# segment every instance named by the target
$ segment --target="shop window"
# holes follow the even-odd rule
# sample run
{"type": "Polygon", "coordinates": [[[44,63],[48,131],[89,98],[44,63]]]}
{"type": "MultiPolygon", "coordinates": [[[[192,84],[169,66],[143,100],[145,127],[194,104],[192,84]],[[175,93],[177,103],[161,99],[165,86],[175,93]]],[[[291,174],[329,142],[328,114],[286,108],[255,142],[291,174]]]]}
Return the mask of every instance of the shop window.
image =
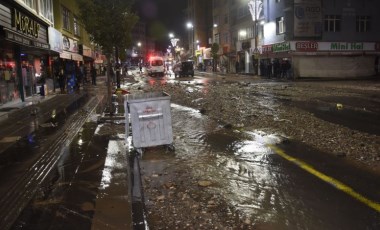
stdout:
{"type": "Polygon", "coordinates": [[[79,36],[80,36],[80,26],[78,22],[78,20],[75,16],[73,20],[73,25],[74,35],[79,36]]]}
{"type": "Polygon", "coordinates": [[[63,28],[66,30],[70,30],[70,12],[67,8],[63,7],[62,8],[62,12],[63,28]]]}
{"type": "Polygon", "coordinates": [[[339,15],[325,15],[324,26],[325,31],[330,32],[339,32],[341,29],[341,16],[339,15]]]}
{"type": "Polygon", "coordinates": [[[356,19],[356,31],[359,32],[369,32],[370,30],[370,25],[371,17],[369,16],[357,16],[356,19]]]}
{"type": "Polygon", "coordinates": [[[285,33],[285,26],[284,17],[278,17],[280,18],[276,18],[276,30],[277,34],[281,34],[285,33]]]}

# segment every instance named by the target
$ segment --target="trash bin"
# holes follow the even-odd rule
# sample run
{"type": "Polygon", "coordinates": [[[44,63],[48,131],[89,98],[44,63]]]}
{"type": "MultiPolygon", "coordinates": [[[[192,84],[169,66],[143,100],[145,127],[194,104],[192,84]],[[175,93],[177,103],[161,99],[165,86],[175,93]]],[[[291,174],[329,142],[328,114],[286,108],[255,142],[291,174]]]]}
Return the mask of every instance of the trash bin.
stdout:
{"type": "Polygon", "coordinates": [[[130,94],[126,95],[124,104],[126,113],[126,136],[129,132],[129,120],[132,128],[132,139],[133,147],[138,149],[155,146],[164,145],[172,145],[173,141],[170,104],[170,96],[164,92],[153,92],[149,93],[130,94]]]}

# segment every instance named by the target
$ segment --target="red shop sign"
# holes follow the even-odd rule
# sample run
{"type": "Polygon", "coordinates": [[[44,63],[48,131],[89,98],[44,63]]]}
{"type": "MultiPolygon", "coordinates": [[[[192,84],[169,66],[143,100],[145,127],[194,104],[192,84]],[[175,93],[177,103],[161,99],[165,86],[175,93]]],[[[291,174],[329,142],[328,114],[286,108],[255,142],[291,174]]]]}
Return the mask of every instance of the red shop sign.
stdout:
{"type": "Polygon", "coordinates": [[[314,52],[318,50],[318,43],[316,42],[312,42],[309,41],[305,42],[296,42],[296,49],[297,51],[308,52],[314,52]]]}

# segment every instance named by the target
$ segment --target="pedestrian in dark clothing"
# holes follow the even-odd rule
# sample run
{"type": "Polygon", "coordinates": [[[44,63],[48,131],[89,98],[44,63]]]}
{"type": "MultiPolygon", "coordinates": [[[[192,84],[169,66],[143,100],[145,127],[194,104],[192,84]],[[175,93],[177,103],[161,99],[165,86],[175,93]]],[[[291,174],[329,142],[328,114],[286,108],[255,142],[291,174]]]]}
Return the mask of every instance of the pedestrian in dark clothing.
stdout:
{"type": "Polygon", "coordinates": [[[75,66],[75,70],[76,78],[75,87],[78,91],[80,89],[80,85],[82,81],[82,74],[81,70],[79,66],[75,66]]]}
{"type": "Polygon", "coordinates": [[[281,70],[281,74],[280,78],[286,78],[286,64],[284,60],[281,62],[281,68],[280,66],[281,70]]]}
{"type": "Polygon", "coordinates": [[[142,64],[140,63],[139,65],[140,73],[142,73],[142,64]]]}
{"type": "Polygon", "coordinates": [[[268,78],[271,78],[272,76],[272,63],[269,59],[267,66],[267,74],[268,78]]]}
{"type": "Polygon", "coordinates": [[[87,67],[85,66],[83,66],[83,84],[88,83],[88,82],[87,73],[88,75],[87,67]]]}
{"type": "Polygon", "coordinates": [[[65,89],[65,80],[64,71],[62,68],[59,72],[58,79],[59,86],[60,88],[60,92],[63,93],[64,93],[65,89]]]}
{"type": "Polygon", "coordinates": [[[91,67],[91,71],[92,85],[96,85],[96,74],[97,76],[96,69],[93,67],[91,67]]]}
{"type": "Polygon", "coordinates": [[[291,65],[288,59],[287,61],[286,59],[285,64],[285,78],[290,78],[290,75],[291,65]]]}
{"type": "Polygon", "coordinates": [[[239,71],[239,63],[240,62],[236,61],[235,66],[236,73],[240,72],[239,71]]]}
{"type": "Polygon", "coordinates": [[[274,63],[273,64],[273,68],[274,76],[275,78],[279,78],[281,77],[280,74],[280,64],[278,60],[279,59],[275,59],[274,63]]]}

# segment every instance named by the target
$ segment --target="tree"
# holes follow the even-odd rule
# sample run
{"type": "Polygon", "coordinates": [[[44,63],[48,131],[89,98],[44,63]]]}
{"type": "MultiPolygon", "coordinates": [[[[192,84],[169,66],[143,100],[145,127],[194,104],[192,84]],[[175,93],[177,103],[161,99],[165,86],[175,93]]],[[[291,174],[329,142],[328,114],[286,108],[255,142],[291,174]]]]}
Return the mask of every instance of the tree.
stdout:
{"type": "Polygon", "coordinates": [[[218,54],[217,54],[219,50],[219,44],[217,43],[213,43],[211,49],[211,54],[213,58],[213,71],[216,72],[216,65],[218,57],[218,54]]]}
{"type": "MultiPolygon", "coordinates": [[[[120,50],[124,51],[126,48],[130,47],[132,43],[131,38],[131,31],[138,20],[138,16],[130,11],[134,0],[77,0],[80,15],[79,16],[83,24],[85,29],[90,35],[93,41],[101,46],[109,61],[112,53],[115,55],[116,66],[117,71],[119,67],[118,65],[119,61],[119,52],[120,50]]],[[[117,88],[120,88],[120,72],[116,71],[117,88]]],[[[111,68],[109,64],[107,72],[110,73],[111,68]]],[[[107,82],[111,82],[109,78],[107,82]]]]}

